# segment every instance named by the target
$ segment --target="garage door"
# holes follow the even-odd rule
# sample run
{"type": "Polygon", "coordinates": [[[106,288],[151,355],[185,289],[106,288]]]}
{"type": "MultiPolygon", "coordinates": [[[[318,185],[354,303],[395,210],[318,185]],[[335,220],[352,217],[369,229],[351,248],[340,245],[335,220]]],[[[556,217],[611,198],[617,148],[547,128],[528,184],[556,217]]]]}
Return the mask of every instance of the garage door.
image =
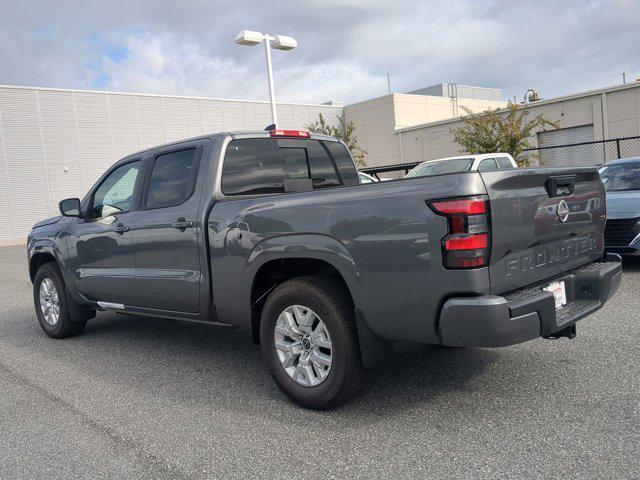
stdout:
{"type": "Polygon", "coordinates": [[[539,157],[540,165],[545,166],[557,167],[576,166],[592,166],[599,163],[596,144],[586,145],[578,145],[567,147],[560,147],[563,145],[590,142],[594,141],[594,125],[590,124],[591,125],[540,132],[537,134],[539,147],[545,147],[558,146],[557,148],[539,149],[539,157]]]}

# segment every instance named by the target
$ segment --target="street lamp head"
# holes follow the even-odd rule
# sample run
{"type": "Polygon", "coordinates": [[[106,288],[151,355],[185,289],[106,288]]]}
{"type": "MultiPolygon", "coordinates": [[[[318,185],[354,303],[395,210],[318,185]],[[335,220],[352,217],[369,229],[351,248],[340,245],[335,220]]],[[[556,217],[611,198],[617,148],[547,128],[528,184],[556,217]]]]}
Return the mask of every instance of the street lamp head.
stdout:
{"type": "Polygon", "coordinates": [[[291,50],[297,47],[297,41],[292,37],[280,35],[274,35],[273,38],[273,43],[272,45],[274,49],[283,50],[291,50]]]}
{"type": "Polygon", "coordinates": [[[265,38],[263,34],[259,32],[245,30],[241,30],[236,36],[234,40],[236,44],[242,45],[253,46],[258,44],[262,42],[265,38]]]}
{"type": "Polygon", "coordinates": [[[291,37],[280,35],[271,35],[253,31],[243,30],[236,35],[234,42],[238,44],[243,45],[253,46],[258,44],[264,42],[267,67],[267,74],[269,86],[269,92],[273,125],[274,130],[277,125],[277,119],[273,79],[271,53],[272,48],[280,50],[291,50],[297,47],[297,41],[291,37]]]}

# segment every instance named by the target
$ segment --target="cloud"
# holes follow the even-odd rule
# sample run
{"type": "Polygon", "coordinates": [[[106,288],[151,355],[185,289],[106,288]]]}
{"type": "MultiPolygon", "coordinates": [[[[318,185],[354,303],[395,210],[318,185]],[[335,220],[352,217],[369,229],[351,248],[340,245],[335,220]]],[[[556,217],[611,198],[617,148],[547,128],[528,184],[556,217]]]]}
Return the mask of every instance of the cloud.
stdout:
{"type": "Polygon", "coordinates": [[[362,2],[324,1],[321,6],[312,1],[246,2],[152,0],[62,3],[51,9],[49,1],[27,0],[4,6],[0,23],[0,83],[104,89],[124,91],[197,95],[231,98],[267,99],[264,58],[262,47],[247,48],[233,44],[234,33],[243,28],[293,35],[298,39],[299,48],[288,52],[273,52],[277,97],[282,100],[319,102],[329,100],[357,101],[386,94],[386,71],[390,70],[392,90],[401,92],[444,81],[503,88],[505,99],[514,95],[519,99],[527,88],[537,88],[546,97],[619,83],[624,70],[633,78],[640,76],[640,58],[637,54],[637,26],[640,20],[640,1],[542,1],[526,3],[506,1],[376,1],[362,2]]]}
{"type": "MultiPolygon", "coordinates": [[[[100,65],[95,68],[109,89],[119,91],[147,92],[204,96],[238,97],[238,91],[246,98],[263,98],[267,94],[266,67],[251,70],[249,61],[241,66],[234,58],[211,54],[198,43],[178,35],[142,33],[125,37],[126,53],[116,61],[109,55],[102,56],[100,65]]],[[[290,62],[276,67],[274,76],[276,80],[278,97],[297,102],[313,100],[339,99],[351,97],[354,84],[360,86],[359,96],[370,97],[381,94],[386,87],[386,80],[379,76],[372,76],[360,62],[334,61],[313,64],[290,62]]],[[[256,53],[259,62],[264,62],[262,47],[258,47],[256,53]]],[[[282,52],[274,52],[275,61],[282,52]]]]}
{"type": "MultiPolygon", "coordinates": [[[[170,33],[153,34],[145,33],[128,35],[123,39],[127,52],[121,59],[115,60],[108,56],[103,56],[100,65],[96,70],[106,75],[108,87],[112,90],[172,94],[219,96],[228,95],[238,83],[249,75],[247,66],[240,65],[232,58],[209,54],[200,44],[188,38],[170,33]]],[[[251,94],[257,93],[247,89],[244,93],[251,94]]]]}

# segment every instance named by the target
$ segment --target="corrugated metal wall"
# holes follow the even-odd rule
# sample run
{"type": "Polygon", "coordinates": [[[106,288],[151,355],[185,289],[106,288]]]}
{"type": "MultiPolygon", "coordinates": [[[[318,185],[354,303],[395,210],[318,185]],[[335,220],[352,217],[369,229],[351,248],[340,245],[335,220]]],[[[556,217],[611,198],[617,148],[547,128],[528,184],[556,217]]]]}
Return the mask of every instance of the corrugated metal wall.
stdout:
{"type": "MultiPolygon", "coordinates": [[[[201,98],[164,96],[0,86],[0,210],[2,214],[0,225],[0,241],[26,236],[35,222],[57,214],[57,202],[64,198],[83,195],[103,172],[117,160],[130,153],[152,146],[207,133],[238,130],[260,130],[270,123],[269,103],[201,98]]],[[[317,119],[320,112],[334,125],[343,113],[341,106],[278,104],[279,127],[301,129],[317,119]]]]}

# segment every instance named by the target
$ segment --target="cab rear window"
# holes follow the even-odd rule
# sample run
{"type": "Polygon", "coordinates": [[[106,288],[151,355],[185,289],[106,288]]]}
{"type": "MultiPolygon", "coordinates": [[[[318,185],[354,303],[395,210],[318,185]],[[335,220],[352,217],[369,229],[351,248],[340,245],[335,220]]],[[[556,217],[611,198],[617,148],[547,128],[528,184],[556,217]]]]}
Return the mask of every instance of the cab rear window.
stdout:
{"type": "MultiPolygon", "coordinates": [[[[228,145],[225,156],[221,182],[223,194],[229,195],[276,194],[285,192],[285,180],[310,180],[313,189],[318,189],[358,183],[346,174],[348,183],[338,171],[335,161],[330,149],[318,140],[300,139],[287,139],[255,138],[233,140],[228,145]]],[[[335,149],[341,163],[344,163],[344,153],[335,149]]],[[[352,175],[355,175],[355,169],[351,162],[352,175]]]]}

